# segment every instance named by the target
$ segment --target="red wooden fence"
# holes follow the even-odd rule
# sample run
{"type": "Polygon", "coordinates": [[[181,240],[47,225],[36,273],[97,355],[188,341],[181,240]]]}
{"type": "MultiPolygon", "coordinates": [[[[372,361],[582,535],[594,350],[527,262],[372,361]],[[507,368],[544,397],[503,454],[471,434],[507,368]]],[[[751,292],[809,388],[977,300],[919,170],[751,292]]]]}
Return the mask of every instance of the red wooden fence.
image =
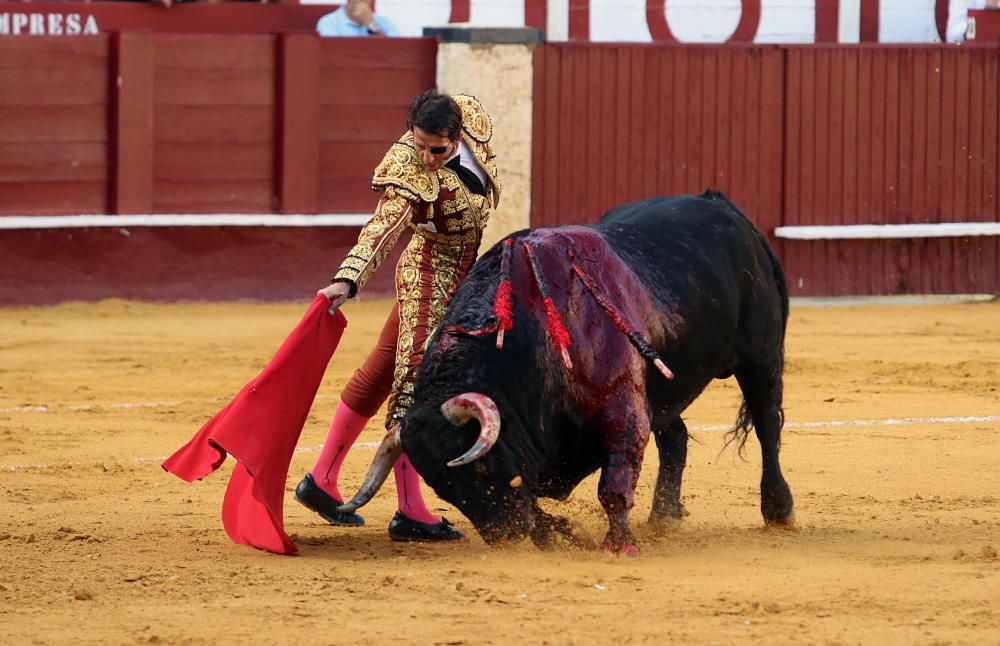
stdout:
{"type": "Polygon", "coordinates": [[[57,46],[51,38],[0,39],[0,120],[0,213],[104,213],[107,205],[109,170],[110,54],[107,37],[59,39],[57,46]]]}
{"type": "Polygon", "coordinates": [[[193,35],[124,33],[80,38],[38,37],[0,40],[0,214],[363,212],[372,209],[369,176],[388,143],[405,130],[405,110],[415,93],[434,86],[436,42],[429,39],[322,39],[309,35],[193,35]]]}
{"type": "MultiPolygon", "coordinates": [[[[436,42],[430,39],[320,39],[313,35],[212,35],[122,33],[84,37],[0,38],[0,215],[192,213],[369,213],[374,205],[370,174],[389,144],[405,130],[405,110],[416,93],[435,86],[436,42]]],[[[141,298],[307,298],[334,273],[336,263],[357,237],[358,228],[204,227],[190,228],[96,228],[0,230],[0,303],[44,303],[115,296],[141,298]]],[[[391,267],[375,276],[368,293],[391,291],[391,267]]]]}
{"type": "Polygon", "coordinates": [[[772,228],[779,223],[781,200],[781,145],[782,56],[777,49],[732,46],[671,48],[639,45],[625,46],[572,44],[537,48],[535,59],[532,225],[547,225],[593,221],[606,210],[618,204],[655,194],[688,192],[713,186],[743,197],[744,206],[772,228]]]}
{"type": "MultiPolygon", "coordinates": [[[[995,49],[933,47],[901,48],[864,47],[860,48],[796,48],[787,50],[785,149],[786,153],[784,225],[890,224],[998,221],[998,57],[995,49]]],[[[784,260],[796,291],[819,294],[872,293],[965,293],[973,291],[1000,292],[997,271],[997,237],[894,240],[785,241],[784,260]]]]}
{"type": "Polygon", "coordinates": [[[1000,222],[998,206],[998,49],[968,47],[681,47],[551,44],[536,50],[532,225],[548,225],[594,221],[611,206],[650,195],[700,191],[710,187],[724,191],[767,233],[784,261],[794,295],[987,292],[1000,293],[998,237],[836,241],[777,240],[771,235],[775,226],[985,221],[1000,222]]]}

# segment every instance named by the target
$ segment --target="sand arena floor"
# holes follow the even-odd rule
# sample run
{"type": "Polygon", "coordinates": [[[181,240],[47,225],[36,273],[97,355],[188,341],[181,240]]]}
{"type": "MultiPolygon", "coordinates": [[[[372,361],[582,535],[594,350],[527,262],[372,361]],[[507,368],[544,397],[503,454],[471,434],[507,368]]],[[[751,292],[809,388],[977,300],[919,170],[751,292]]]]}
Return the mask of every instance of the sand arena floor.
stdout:
{"type": "MultiPolygon", "coordinates": [[[[396,501],[392,481],[364,512],[369,524],[359,529],[329,528],[287,496],[286,527],[302,548],[298,557],[280,557],[228,542],[218,512],[233,460],[203,482],[189,485],[162,471],[158,463],[183,443],[263,366],[308,305],[212,304],[158,305],[114,301],[0,312],[0,643],[385,643],[401,636],[409,643],[463,644],[632,642],[1000,644],[1000,304],[912,306],[793,307],[789,334],[783,467],[796,497],[799,531],[764,530],[758,508],[759,461],[753,439],[747,463],[722,448],[723,430],[735,417],[739,394],[732,380],[714,384],[685,416],[693,433],[683,492],[691,517],[671,534],[659,538],[643,531],[655,475],[656,450],[649,450],[632,518],[644,554],[635,560],[571,551],[540,552],[528,543],[501,550],[487,548],[457,511],[435,498],[432,505],[473,536],[468,543],[447,545],[393,544],[385,534],[396,501]]],[[[374,301],[348,304],[349,328],[307,423],[288,480],[289,493],[316,456],[340,388],[373,343],[389,302],[374,301]]],[[[547,506],[582,522],[599,539],[606,527],[592,477],[566,502],[547,506]]],[[[374,451],[370,445],[356,448],[345,466],[344,490],[358,484],[374,451]]],[[[368,426],[360,442],[373,443],[381,437],[380,422],[368,426]]]]}

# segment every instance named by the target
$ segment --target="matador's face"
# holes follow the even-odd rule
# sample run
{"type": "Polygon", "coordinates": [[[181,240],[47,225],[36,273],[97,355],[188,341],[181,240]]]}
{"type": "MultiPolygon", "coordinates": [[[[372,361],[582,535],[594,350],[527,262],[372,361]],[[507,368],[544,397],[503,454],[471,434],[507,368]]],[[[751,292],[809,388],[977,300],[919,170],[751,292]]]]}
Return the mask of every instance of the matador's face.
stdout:
{"type": "Polygon", "coordinates": [[[429,170],[436,171],[454,154],[461,140],[461,134],[454,140],[449,139],[447,132],[431,133],[424,130],[418,126],[414,126],[412,130],[415,150],[424,164],[429,170]]]}

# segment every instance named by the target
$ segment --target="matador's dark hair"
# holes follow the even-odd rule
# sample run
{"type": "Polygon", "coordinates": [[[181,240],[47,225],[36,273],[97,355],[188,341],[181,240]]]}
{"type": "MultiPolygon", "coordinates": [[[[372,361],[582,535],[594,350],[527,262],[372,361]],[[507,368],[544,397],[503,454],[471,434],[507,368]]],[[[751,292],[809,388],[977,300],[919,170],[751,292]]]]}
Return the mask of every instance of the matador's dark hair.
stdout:
{"type": "Polygon", "coordinates": [[[415,126],[429,133],[446,133],[449,139],[453,141],[457,139],[462,128],[462,113],[458,105],[449,95],[433,90],[429,90],[415,97],[408,110],[407,123],[407,129],[411,129],[415,126]]]}

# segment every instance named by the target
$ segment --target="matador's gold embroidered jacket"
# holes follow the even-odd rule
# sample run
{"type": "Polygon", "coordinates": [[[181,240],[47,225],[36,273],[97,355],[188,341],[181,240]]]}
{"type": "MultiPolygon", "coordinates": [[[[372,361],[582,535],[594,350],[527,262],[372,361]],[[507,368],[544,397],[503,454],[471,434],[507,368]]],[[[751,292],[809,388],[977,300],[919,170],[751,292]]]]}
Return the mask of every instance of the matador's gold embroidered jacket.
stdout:
{"type": "Polygon", "coordinates": [[[389,427],[394,419],[400,419],[412,401],[413,378],[427,341],[443,316],[448,300],[474,260],[491,210],[498,204],[501,189],[492,144],[492,121],[478,100],[471,96],[454,95],[462,111],[464,141],[488,179],[487,197],[472,193],[453,171],[443,166],[435,171],[426,169],[413,146],[412,133],[408,132],[393,145],[375,171],[372,183],[373,190],[382,192],[374,216],[362,230],[357,243],[340,266],[334,280],[347,280],[353,283],[352,294],[363,287],[406,230],[411,230],[413,235],[397,266],[396,283],[400,325],[396,353],[393,385],[389,398],[389,427]]]}
{"type": "Polygon", "coordinates": [[[432,171],[425,168],[413,146],[412,133],[408,132],[393,145],[376,169],[372,182],[373,190],[383,192],[372,219],[362,230],[357,245],[349,252],[334,278],[350,280],[360,290],[394,246],[406,228],[431,241],[452,244],[477,244],[486,225],[491,208],[498,205],[501,187],[498,177],[494,151],[490,141],[492,137],[492,122],[478,100],[471,96],[455,95],[454,99],[462,109],[464,141],[489,179],[488,199],[471,192],[462,184],[457,175],[445,167],[432,171]]]}

